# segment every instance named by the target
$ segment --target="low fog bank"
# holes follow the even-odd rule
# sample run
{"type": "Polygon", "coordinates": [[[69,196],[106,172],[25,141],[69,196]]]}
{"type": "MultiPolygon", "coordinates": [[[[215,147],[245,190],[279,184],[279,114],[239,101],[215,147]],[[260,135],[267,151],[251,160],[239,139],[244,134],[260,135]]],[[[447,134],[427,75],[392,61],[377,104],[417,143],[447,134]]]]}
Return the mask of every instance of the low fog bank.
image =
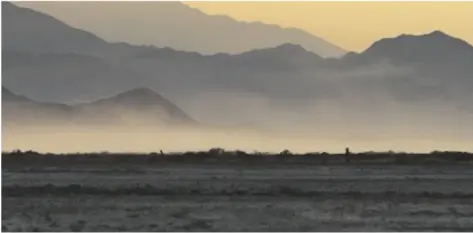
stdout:
{"type": "Polygon", "coordinates": [[[248,127],[163,127],[119,126],[86,127],[51,125],[47,126],[11,126],[3,127],[2,134],[2,151],[9,151],[17,149],[24,150],[32,150],[40,152],[64,153],[87,152],[138,152],[147,153],[162,150],[166,152],[205,151],[218,146],[227,150],[242,150],[248,152],[280,152],[286,149],[296,153],[313,152],[322,152],[339,153],[344,151],[345,147],[350,147],[352,151],[383,151],[430,152],[434,150],[467,151],[473,151],[471,129],[468,136],[457,131],[443,133],[430,133],[426,130],[422,131],[419,127],[408,132],[402,129],[396,130],[394,126],[366,130],[366,134],[354,127],[350,128],[322,126],[320,130],[309,129],[313,126],[307,125],[306,131],[300,130],[268,129],[248,127]]]}
{"type": "MultiPolygon", "coordinates": [[[[205,150],[216,147],[232,150],[271,152],[278,152],[287,149],[293,152],[343,152],[346,146],[355,151],[383,151],[430,152],[434,150],[465,151],[473,151],[473,111],[471,107],[471,95],[441,95],[437,93],[412,91],[401,95],[393,92],[385,85],[383,80],[403,78],[397,75],[411,74],[410,69],[395,69],[388,66],[370,72],[362,70],[355,74],[351,73],[351,77],[327,75],[324,83],[315,84],[311,79],[307,79],[307,86],[294,84],[290,89],[292,79],[283,84],[267,87],[279,95],[273,95],[260,91],[244,91],[240,89],[222,88],[207,88],[203,90],[199,88],[194,92],[177,91],[167,85],[168,93],[164,90],[164,95],[200,124],[189,126],[174,126],[162,127],[156,126],[156,114],[143,115],[144,109],[130,111],[125,109],[115,112],[102,109],[104,114],[91,115],[73,124],[63,123],[51,117],[44,117],[44,121],[25,124],[6,124],[4,114],[2,138],[3,150],[34,150],[42,152],[97,152],[101,151],[118,152],[152,152],[162,150],[166,152],[175,152],[205,150]],[[376,76],[386,71],[394,77],[376,76]],[[432,96],[444,96],[444,98],[429,98],[432,96]],[[188,93],[191,97],[178,97],[188,93]]],[[[411,85],[403,85],[408,91],[411,85]]],[[[62,121],[70,118],[59,117],[62,121]]],[[[19,118],[15,114],[12,119],[19,118]]]]}
{"type": "Polygon", "coordinates": [[[352,94],[342,98],[328,99],[271,98],[251,93],[208,92],[195,98],[187,104],[182,102],[183,108],[195,119],[201,123],[210,125],[214,124],[244,126],[256,129],[263,129],[272,133],[277,132],[287,135],[305,135],[332,138],[393,138],[397,139],[411,137],[450,139],[473,138],[473,112],[443,100],[431,100],[413,101],[408,103],[395,100],[382,93],[378,94],[362,95],[352,94]]]}

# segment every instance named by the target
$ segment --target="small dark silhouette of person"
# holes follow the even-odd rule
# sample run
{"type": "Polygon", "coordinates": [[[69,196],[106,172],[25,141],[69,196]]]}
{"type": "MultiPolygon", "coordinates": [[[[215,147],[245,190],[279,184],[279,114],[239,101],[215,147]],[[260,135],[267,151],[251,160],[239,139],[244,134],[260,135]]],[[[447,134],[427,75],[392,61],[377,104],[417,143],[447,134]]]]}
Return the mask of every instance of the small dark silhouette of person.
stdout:
{"type": "Polygon", "coordinates": [[[163,156],[164,156],[164,154],[163,150],[160,150],[160,155],[163,156]]]}
{"type": "Polygon", "coordinates": [[[345,151],[345,160],[346,162],[350,162],[350,157],[351,153],[349,148],[347,147],[345,151]]]}

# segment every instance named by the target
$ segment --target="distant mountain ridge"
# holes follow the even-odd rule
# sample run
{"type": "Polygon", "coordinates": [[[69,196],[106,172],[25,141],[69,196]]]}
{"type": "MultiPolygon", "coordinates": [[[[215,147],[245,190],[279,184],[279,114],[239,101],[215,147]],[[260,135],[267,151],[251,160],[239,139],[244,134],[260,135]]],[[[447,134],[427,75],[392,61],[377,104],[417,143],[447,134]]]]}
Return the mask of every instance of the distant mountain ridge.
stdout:
{"type": "MultiPolygon", "coordinates": [[[[145,87],[155,90],[193,116],[200,115],[200,120],[223,114],[228,117],[243,118],[261,109],[288,106],[293,111],[293,106],[311,105],[319,107],[319,103],[330,102],[334,108],[348,109],[354,106],[367,106],[366,109],[373,109],[373,103],[384,106],[386,102],[421,106],[426,103],[441,103],[447,106],[454,106],[461,111],[473,111],[473,81],[471,77],[473,70],[473,49],[470,44],[438,31],[419,36],[407,35],[379,40],[362,53],[350,53],[340,58],[324,58],[297,44],[285,43],[269,48],[261,48],[239,54],[220,53],[212,55],[204,55],[194,52],[185,52],[169,48],[157,48],[153,46],[139,46],[123,43],[107,43],[98,48],[93,46],[100,43],[92,42],[79,51],[67,39],[59,48],[49,49],[36,48],[31,51],[21,46],[2,46],[2,82],[15,92],[22,93],[37,101],[66,103],[92,102],[136,88],[145,87]]],[[[48,25],[55,29],[58,21],[51,21],[49,16],[39,14],[33,19],[26,17],[25,22],[31,21],[42,22],[44,38],[50,37],[69,38],[60,34],[48,34],[48,25]]],[[[29,35],[29,39],[35,39],[33,31],[24,32],[25,28],[16,28],[16,35],[29,35]]],[[[15,28],[14,19],[3,17],[3,24],[10,24],[10,28],[15,28]]],[[[15,36],[10,35],[5,45],[16,43],[15,36]]],[[[22,43],[34,44],[39,42],[29,42],[25,39],[22,43]]],[[[253,114],[262,118],[266,114],[253,114]]],[[[245,118],[242,122],[254,122],[245,118]]],[[[14,17],[23,18],[20,13],[14,17]]],[[[75,28],[68,28],[65,33],[75,28]]]]}
{"type": "Polygon", "coordinates": [[[374,43],[362,53],[363,56],[368,57],[372,57],[378,59],[382,57],[386,57],[397,61],[410,62],[415,62],[419,61],[426,62],[443,62],[449,59],[459,59],[457,58],[471,59],[473,52],[473,47],[465,41],[451,36],[441,31],[436,30],[430,33],[418,36],[412,35],[401,35],[394,38],[388,38],[382,39],[374,43]]]}
{"type": "Polygon", "coordinates": [[[107,42],[100,38],[89,32],[74,28],[52,17],[27,8],[19,7],[9,2],[2,2],[2,49],[10,49],[18,51],[39,52],[74,52],[91,51],[107,46],[107,42]]]}
{"type": "Polygon", "coordinates": [[[34,101],[26,97],[13,93],[2,85],[2,123],[9,124],[28,124],[38,122],[45,123],[43,122],[74,124],[94,123],[106,124],[124,124],[122,123],[157,125],[176,124],[195,124],[196,122],[180,109],[176,106],[150,89],[142,88],[131,90],[106,99],[84,104],[70,105],[51,103],[43,103],[34,101]]]}
{"type": "Polygon", "coordinates": [[[82,111],[86,110],[95,113],[103,111],[107,112],[111,110],[120,114],[131,114],[138,115],[143,114],[148,116],[148,121],[150,117],[158,119],[160,117],[168,121],[172,121],[184,123],[190,123],[194,121],[178,107],[152,90],[147,88],[136,88],[108,98],[101,99],[91,103],[76,105],[76,107],[80,107],[82,111]]]}
{"type": "Polygon", "coordinates": [[[159,47],[171,47],[178,50],[198,52],[202,54],[214,54],[221,53],[238,54],[255,49],[272,47],[287,43],[299,44],[306,49],[325,57],[339,57],[347,52],[343,49],[305,31],[293,28],[283,28],[279,26],[255,22],[241,22],[227,16],[215,15],[208,15],[199,10],[178,2],[126,2],[102,3],[87,2],[75,3],[70,2],[64,3],[59,2],[45,3],[25,3],[18,3],[18,5],[29,7],[52,15],[66,22],[70,22],[80,28],[92,32],[109,41],[120,41],[134,44],[153,45],[159,47]],[[77,17],[69,21],[69,16],[62,13],[73,10],[79,12],[86,12],[94,22],[77,17]],[[100,9],[105,6],[110,6],[106,9],[109,13],[104,15],[100,9]],[[128,30],[133,27],[133,33],[124,32],[128,30]],[[238,37],[238,42],[234,41],[238,37]],[[120,15],[119,19],[116,15],[120,15]]]}

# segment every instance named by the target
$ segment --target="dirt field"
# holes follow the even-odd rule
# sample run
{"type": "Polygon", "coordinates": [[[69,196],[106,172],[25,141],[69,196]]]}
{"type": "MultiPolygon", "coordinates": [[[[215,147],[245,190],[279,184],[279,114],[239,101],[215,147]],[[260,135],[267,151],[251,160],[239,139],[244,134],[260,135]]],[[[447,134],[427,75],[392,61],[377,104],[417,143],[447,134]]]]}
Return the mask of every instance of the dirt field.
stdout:
{"type": "Polygon", "coordinates": [[[147,166],[108,167],[104,166],[88,167],[84,166],[54,167],[50,166],[32,167],[4,167],[2,177],[3,205],[2,228],[9,231],[309,231],[473,231],[473,169],[467,164],[433,165],[428,166],[414,165],[284,165],[267,167],[261,166],[223,166],[186,163],[188,164],[153,167],[147,166]]]}

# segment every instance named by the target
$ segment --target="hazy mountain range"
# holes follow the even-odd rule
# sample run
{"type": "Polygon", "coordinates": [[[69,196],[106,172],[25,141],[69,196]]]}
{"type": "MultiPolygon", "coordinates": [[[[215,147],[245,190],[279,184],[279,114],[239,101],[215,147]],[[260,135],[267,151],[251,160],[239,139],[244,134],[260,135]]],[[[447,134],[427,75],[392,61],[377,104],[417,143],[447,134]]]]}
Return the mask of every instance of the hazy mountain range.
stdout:
{"type": "Polygon", "coordinates": [[[74,26],[91,32],[109,41],[127,42],[133,44],[152,45],[160,47],[170,47],[178,50],[198,52],[202,54],[228,53],[236,54],[259,48],[272,47],[285,43],[299,44],[306,49],[322,56],[339,57],[346,53],[343,49],[305,31],[294,28],[282,28],[277,25],[272,25],[255,22],[241,22],[226,16],[208,15],[198,10],[179,2],[110,2],[106,3],[100,2],[18,2],[17,5],[32,8],[58,18],[74,26]]]}
{"type": "Polygon", "coordinates": [[[128,91],[115,96],[88,103],[72,105],[42,102],[38,102],[21,95],[16,94],[2,86],[2,120],[5,125],[56,124],[73,124],[111,125],[115,124],[159,126],[165,124],[184,124],[191,125],[196,123],[180,109],[161,96],[151,90],[145,88],[141,88],[128,91]]]}
{"type": "Polygon", "coordinates": [[[473,48],[470,44],[439,31],[420,36],[406,35],[379,40],[362,53],[349,53],[341,58],[326,58],[305,49],[303,45],[285,43],[269,48],[261,48],[238,54],[225,54],[205,55],[195,52],[184,52],[173,49],[108,42],[88,32],[73,28],[50,16],[3,2],[2,9],[3,42],[2,47],[3,84],[12,91],[42,102],[74,103],[91,102],[136,88],[147,87],[166,97],[198,121],[213,122],[228,120],[243,123],[273,123],[279,125],[283,122],[324,121],[342,122],[347,118],[373,124],[378,120],[384,125],[402,116],[413,124],[420,118],[445,118],[450,113],[467,120],[473,111],[473,78],[473,48]]]}

